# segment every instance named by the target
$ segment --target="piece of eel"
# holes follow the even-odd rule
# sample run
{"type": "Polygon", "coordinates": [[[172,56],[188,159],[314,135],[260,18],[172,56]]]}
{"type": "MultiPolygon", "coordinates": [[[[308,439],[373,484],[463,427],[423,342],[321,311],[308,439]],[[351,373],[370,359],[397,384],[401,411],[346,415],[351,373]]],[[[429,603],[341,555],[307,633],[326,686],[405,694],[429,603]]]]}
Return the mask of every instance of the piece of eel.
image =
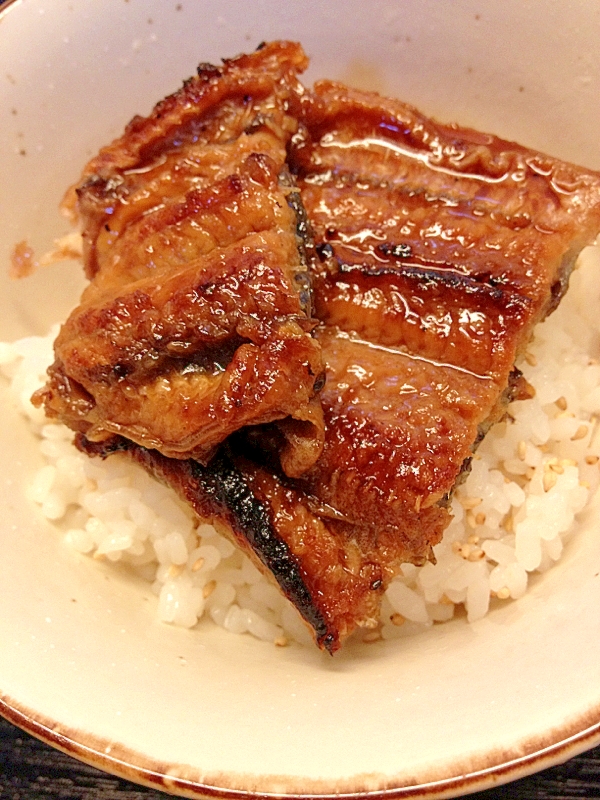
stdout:
{"type": "Polygon", "coordinates": [[[217,522],[275,581],[300,612],[321,648],[334,652],[357,627],[376,626],[382,594],[404,562],[424,564],[450,520],[449,498],[468,468],[475,447],[512,400],[530,392],[515,365],[537,324],[559,304],[577,255],[600,231],[600,175],[490,135],[433,121],[406,104],[324,80],[308,90],[296,78],[307,62],[299,44],[273,43],[217,67],[204,66],[180,93],[160,104],[148,120],[134,120],[123,137],[93,160],[78,191],[90,287],[58,338],[56,362],[38,402],[77,431],[77,445],[91,455],[125,454],[178,491],[203,519],[217,522]],[[267,367],[238,372],[227,415],[215,417],[203,404],[192,414],[188,384],[226,381],[240,351],[250,346],[258,364],[272,343],[278,355],[267,367]],[[271,406],[257,389],[252,376],[265,374],[292,399],[271,406]],[[306,269],[312,278],[313,308],[308,307],[306,269]],[[234,285],[252,287],[228,304],[234,285]]]}

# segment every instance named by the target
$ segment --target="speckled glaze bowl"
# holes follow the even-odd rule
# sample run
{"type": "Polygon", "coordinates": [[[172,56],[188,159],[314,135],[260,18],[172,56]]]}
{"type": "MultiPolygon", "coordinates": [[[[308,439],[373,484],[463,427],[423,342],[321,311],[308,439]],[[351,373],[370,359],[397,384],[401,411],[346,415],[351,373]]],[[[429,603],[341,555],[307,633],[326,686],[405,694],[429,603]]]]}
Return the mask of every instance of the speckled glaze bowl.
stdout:
{"type": "MultiPolygon", "coordinates": [[[[459,619],[409,639],[346,650],[334,658],[295,646],[283,649],[206,627],[193,632],[156,623],[152,593],[123,573],[71,552],[26,498],[25,486],[40,457],[24,423],[7,403],[3,387],[0,439],[0,711],[11,720],[50,743],[108,771],[173,792],[193,796],[380,794],[396,797],[446,797],[495,785],[556,763],[600,741],[600,531],[596,501],[561,564],[537,581],[528,595],[471,626],[459,619]]],[[[308,80],[325,75],[397,95],[443,120],[476,126],[579,163],[600,169],[600,57],[600,6],[587,0],[505,0],[498,2],[420,0],[298,2],[205,0],[12,0],[0,10],[0,115],[3,142],[0,158],[0,340],[46,331],[74,302],[82,282],[77,265],[57,265],[19,283],[8,279],[9,253],[24,238],[40,253],[66,228],[56,208],[64,189],[78,176],[81,165],[100,146],[118,134],[134,113],[147,113],[156,100],[176,89],[197,64],[254,48],[262,39],[300,39],[312,59],[308,80]]]]}

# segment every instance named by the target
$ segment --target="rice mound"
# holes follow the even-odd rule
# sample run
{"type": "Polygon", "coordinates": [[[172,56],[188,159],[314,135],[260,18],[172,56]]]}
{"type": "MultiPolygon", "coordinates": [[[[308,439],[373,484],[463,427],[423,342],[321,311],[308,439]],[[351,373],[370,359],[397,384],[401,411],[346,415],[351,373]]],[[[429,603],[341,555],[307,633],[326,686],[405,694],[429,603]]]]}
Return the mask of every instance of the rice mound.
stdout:
{"type": "MultiPolygon", "coordinates": [[[[474,455],[471,472],[452,499],[453,520],[435,551],[436,562],[418,568],[407,563],[385,593],[379,628],[354,634],[366,642],[412,634],[465,612],[470,623],[483,617],[493,605],[523,596],[532,573],[543,573],[554,564],[577,529],[576,519],[600,484],[600,362],[600,316],[594,310],[600,306],[600,246],[583,251],[568,292],[557,311],[538,327],[520,368],[537,392],[532,400],[512,402],[506,419],[492,429],[474,455]]],[[[45,380],[45,370],[52,361],[56,328],[46,338],[30,337],[11,344],[0,343],[0,371],[10,382],[11,397],[29,422],[46,463],[32,478],[27,495],[74,549],[98,559],[124,564],[151,584],[157,599],[157,615],[162,621],[190,628],[207,618],[233,633],[247,633],[276,644],[313,642],[296,610],[238,549],[212,527],[199,521],[174,493],[148,476],[141,468],[116,455],[104,461],[89,458],[73,448],[71,431],[62,425],[47,422],[42,411],[31,406],[30,397],[45,380]]]]}

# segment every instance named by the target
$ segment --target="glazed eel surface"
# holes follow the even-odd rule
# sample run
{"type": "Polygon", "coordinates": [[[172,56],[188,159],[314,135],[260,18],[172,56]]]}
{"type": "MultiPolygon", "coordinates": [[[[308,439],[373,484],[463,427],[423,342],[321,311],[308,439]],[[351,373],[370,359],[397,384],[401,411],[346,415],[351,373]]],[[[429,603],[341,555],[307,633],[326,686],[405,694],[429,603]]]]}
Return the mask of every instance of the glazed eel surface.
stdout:
{"type": "Polygon", "coordinates": [[[170,485],[204,518],[226,531],[277,584],[304,617],[319,646],[333,653],[355,628],[377,625],[381,596],[404,562],[425,563],[450,520],[448,501],[482,437],[515,397],[526,397],[529,390],[515,366],[537,324],[559,304],[578,252],[600,232],[600,175],[490,135],[431,120],[409,105],[327,81],[303,88],[296,78],[307,62],[299,45],[277,42],[218,67],[203,65],[197,78],[157,107],[149,119],[132,121],[123,138],[102,151],[87,169],[76,205],[83,224],[90,288],[57,340],[57,359],[41,397],[48,412],[75,428],[80,449],[104,457],[118,450],[170,485]],[[277,400],[272,402],[261,381],[272,382],[277,400]],[[311,309],[306,277],[313,281],[311,309]]]}
{"type": "Polygon", "coordinates": [[[297,72],[306,64],[300,49],[281,43],[229,61],[219,68],[204,64],[181,90],[159,103],[148,118],[134,117],[121,138],[105,148],[88,164],[78,185],[68,193],[65,203],[82,227],[85,269],[90,281],[78,306],[60,330],[47,385],[37,398],[48,414],[98,442],[117,434],[174,458],[195,458],[206,463],[220,443],[242,426],[281,422],[286,445],[281,460],[288,474],[299,474],[319,456],[323,439],[322,412],[314,389],[323,371],[319,347],[312,335],[308,268],[303,238],[306,234],[298,193],[286,165],[286,146],[298,123],[287,111],[297,72]]]}

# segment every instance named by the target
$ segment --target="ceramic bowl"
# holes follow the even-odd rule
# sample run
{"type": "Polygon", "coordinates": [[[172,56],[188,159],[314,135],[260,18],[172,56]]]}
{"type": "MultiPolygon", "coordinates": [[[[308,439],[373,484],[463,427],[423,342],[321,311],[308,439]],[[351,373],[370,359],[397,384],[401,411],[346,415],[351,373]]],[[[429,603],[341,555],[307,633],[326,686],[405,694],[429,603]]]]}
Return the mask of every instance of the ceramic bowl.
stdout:
{"type": "MultiPolygon", "coordinates": [[[[127,575],[72,552],[26,497],[25,487],[39,459],[33,438],[2,392],[0,436],[0,709],[8,718],[52,744],[112,773],[189,796],[318,795],[388,791],[392,796],[441,797],[484,788],[548,766],[600,741],[600,534],[596,503],[580,524],[584,530],[573,540],[563,561],[535,584],[529,594],[472,625],[458,619],[411,638],[345,651],[331,658],[306,648],[280,648],[206,627],[199,631],[180,630],[155,621],[153,594],[127,575]]],[[[3,136],[0,158],[0,340],[43,333],[73,305],[82,282],[78,265],[57,265],[20,282],[8,280],[9,255],[15,243],[25,239],[40,254],[67,228],[56,208],[65,188],[77,178],[82,164],[136,113],[147,113],[156,100],[176,89],[198,64],[252,49],[262,40],[285,38],[301,40],[312,60],[308,78],[334,77],[401,97],[440,119],[475,126],[584,165],[600,169],[600,58],[600,6],[585,0],[504,0],[497,2],[420,0],[310,1],[140,0],[13,0],[0,12],[0,114],[3,136]]]]}

